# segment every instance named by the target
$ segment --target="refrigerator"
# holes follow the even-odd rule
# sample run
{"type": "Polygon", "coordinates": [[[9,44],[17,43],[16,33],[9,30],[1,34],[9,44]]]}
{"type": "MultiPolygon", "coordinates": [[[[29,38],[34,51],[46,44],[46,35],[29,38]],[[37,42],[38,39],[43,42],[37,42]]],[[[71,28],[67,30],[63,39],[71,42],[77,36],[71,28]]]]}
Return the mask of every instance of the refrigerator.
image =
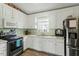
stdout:
{"type": "Polygon", "coordinates": [[[65,56],[79,56],[79,18],[74,17],[70,16],[68,18],[63,21],[63,25],[64,35],[64,52],[65,56]]]}

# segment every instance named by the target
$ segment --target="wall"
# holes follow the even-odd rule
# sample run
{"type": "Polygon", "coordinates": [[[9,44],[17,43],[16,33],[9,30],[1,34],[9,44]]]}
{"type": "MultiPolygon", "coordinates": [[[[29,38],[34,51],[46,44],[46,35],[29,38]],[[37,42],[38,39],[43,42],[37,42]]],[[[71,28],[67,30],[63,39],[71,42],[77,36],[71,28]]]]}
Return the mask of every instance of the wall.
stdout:
{"type": "Polygon", "coordinates": [[[28,21],[29,25],[28,23],[28,28],[32,30],[30,31],[35,31],[31,29],[34,29],[35,21],[35,17],[48,16],[49,20],[49,32],[43,33],[42,33],[38,31],[37,32],[36,34],[39,35],[55,35],[55,30],[57,27],[63,29],[63,22],[61,22],[65,19],[66,19],[67,16],[72,15],[73,15],[73,11],[74,7],[71,7],[62,9],[56,10],[54,10],[46,12],[39,13],[30,15],[28,15],[28,21]]]}
{"type": "MultiPolygon", "coordinates": [[[[27,30],[28,30],[32,33],[30,34],[34,34],[35,36],[35,34],[40,35],[40,34],[44,35],[42,34],[47,35],[55,35],[55,32],[56,26],[54,25],[57,20],[56,20],[54,16],[58,16],[55,14],[59,12],[60,15],[61,13],[60,12],[65,10],[69,8],[63,8],[65,9],[56,10],[45,12],[35,14],[29,15],[28,14],[27,21],[27,29],[16,29],[16,33],[19,35],[24,35],[24,31],[27,30]],[[35,27],[34,29],[35,23],[34,19],[35,21],[35,17],[40,17],[41,16],[48,16],[50,20],[49,19],[50,23],[49,22],[50,26],[49,32],[45,33],[41,33],[38,31],[36,31],[35,27]],[[55,20],[54,21],[54,19],[55,19],[55,20]],[[53,26],[54,26],[54,27],[53,28],[53,26]]],[[[76,11],[74,13],[75,15],[74,16],[77,14],[79,15],[78,12],[79,9],[78,9],[79,7],[77,9],[77,5],[76,8],[74,7],[68,7],[72,9],[71,10],[74,8],[74,10],[78,10],[76,11]]],[[[1,30],[8,31],[10,29],[0,29],[1,30]]],[[[68,12],[67,13],[68,15],[68,12]]],[[[72,12],[71,13],[72,15],[72,12]]],[[[69,14],[70,14],[70,13],[69,12],[69,14]]],[[[62,17],[61,16],[61,18],[62,18],[62,17]]]]}

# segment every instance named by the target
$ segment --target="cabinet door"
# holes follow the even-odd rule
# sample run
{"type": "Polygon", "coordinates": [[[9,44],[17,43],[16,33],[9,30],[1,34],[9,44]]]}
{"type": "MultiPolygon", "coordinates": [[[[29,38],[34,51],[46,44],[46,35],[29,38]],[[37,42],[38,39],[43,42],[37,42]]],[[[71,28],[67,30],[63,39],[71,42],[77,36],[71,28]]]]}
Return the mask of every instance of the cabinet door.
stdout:
{"type": "Polygon", "coordinates": [[[24,37],[23,38],[23,50],[26,50],[27,49],[29,44],[28,41],[28,37],[26,36],[24,37]]]}
{"type": "Polygon", "coordinates": [[[3,9],[4,19],[4,27],[7,28],[16,28],[16,21],[13,16],[13,8],[7,5],[3,5],[3,9]]]}
{"type": "Polygon", "coordinates": [[[57,22],[56,20],[56,26],[57,28],[61,28],[62,30],[63,26],[63,20],[65,20],[68,16],[72,15],[73,17],[73,8],[67,8],[65,9],[59,10],[56,14],[56,18],[57,22]]]}
{"type": "Polygon", "coordinates": [[[60,39],[56,39],[55,53],[58,55],[64,55],[64,40],[60,39]]]}
{"type": "Polygon", "coordinates": [[[49,28],[51,29],[55,29],[56,27],[56,14],[52,13],[49,17],[49,28]]]}
{"type": "Polygon", "coordinates": [[[55,41],[52,37],[52,39],[48,39],[48,52],[54,54],[55,54],[55,41]]]}
{"type": "Polygon", "coordinates": [[[4,21],[2,17],[0,17],[0,28],[3,28],[3,21],[4,21]]]}
{"type": "Polygon", "coordinates": [[[0,4],[0,17],[3,17],[3,5],[0,4]]]}
{"type": "Polygon", "coordinates": [[[4,6],[0,5],[0,28],[3,28],[3,7],[4,6]]]}
{"type": "Polygon", "coordinates": [[[19,11],[18,10],[18,15],[17,26],[19,28],[23,28],[24,23],[23,18],[23,13],[19,11]]]}
{"type": "Polygon", "coordinates": [[[17,24],[15,19],[5,18],[4,21],[4,28],[16,28],[16,24],[17,24]]]}
{"type": "Polygon", "coordinates": [[[33,49],[33,37],[32,36],[28,36],[27,40],[28,38],[28,45],[29,43],[28,47],[33,49]]]}
{"type": "Polygon", "coordinates": [[[55,51],[55,41],[51,39],[43,39],[41,45],[42,43],[42,48],[41,46],[43,52],[44,51],[49,53],[53,53],[54,55],[55,51]]]}
{"type": "Polygon", "coordinates": [[[40,39],[37,37],[33,37],[33,46],[32,44],[33,49],[41,51],[40,50],[40,39]]]}
{"type": "Polygon", "coordinates": [[[79,17],[79,6],[75,6],[77,7],[72,7],[74,8],[73,13],[74,11],[74,17],[79,17]]]}
{"type": "Polygon", "coordinates": [[[27,28],[27,23],[28,25],[27,19],[28,21],[27,16],[26,14],[23,14],[23,28],[27,28]]]}
{"type": "Polygon", "coordinates": [[[10,17],[9,18],[13,17],[12,16],[12,11],[13,13],[12,9],[13,8],[7,5],[3,5],[3,8],[4,18],[10,17]]]}
{"type": "Polygon", "coordinates": [[[1,47],[0,45],[0,56],[7,56],[7,42],[5,43],[0,43],[1,47]]]}
{"type": "Polygon", "coordinates": [[[34,30],[35,26],[35,15],[28,15],[28,17],[26,17],[30,20],[27,20],[27,28],[30,28],[28,29],[33,28],[34,30]]]}
{"type": "Polygon", "coordinates": [[[12,7],[13,12],[12,13],[12,20],[13,18],[16,22],[16,28],[18,28],[18,22],[21,22],[19,21],[20,17],[18,15],[18,10],[17,10],[13,8],[12,7]]]}

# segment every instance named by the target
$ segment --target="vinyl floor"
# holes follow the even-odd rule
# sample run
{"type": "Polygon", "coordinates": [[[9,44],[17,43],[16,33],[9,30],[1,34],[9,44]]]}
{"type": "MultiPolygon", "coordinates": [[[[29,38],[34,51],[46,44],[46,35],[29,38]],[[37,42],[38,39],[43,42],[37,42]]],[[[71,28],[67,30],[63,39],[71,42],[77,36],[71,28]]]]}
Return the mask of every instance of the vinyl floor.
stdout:
{"type": "Polygon", "coordinates": [[[28,49],[22,53],[21,56],[49,56],[49,54],[44,52],[33,50],[35,49],[28,49]]]}

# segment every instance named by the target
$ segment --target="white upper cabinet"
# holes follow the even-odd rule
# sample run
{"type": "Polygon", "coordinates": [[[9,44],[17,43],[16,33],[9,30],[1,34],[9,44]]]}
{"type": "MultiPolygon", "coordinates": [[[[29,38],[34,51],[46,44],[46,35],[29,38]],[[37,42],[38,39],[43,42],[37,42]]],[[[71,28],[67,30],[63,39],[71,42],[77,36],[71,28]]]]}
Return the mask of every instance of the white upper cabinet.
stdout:
{"type": "Polygon", "coordinates": [[[1,4],[0,5],[0,28],[3,28],[3,8],[1,4]]]}
{"type": "Polygon", "coordinates": [[[27,23],[28,25],[27,19],[28,21],[27,16],[26,14],[23,14],[23,28],[27,28],[27,23]]]}
{"type": "Polygon", "coordinates": [[[49,28],[51,29],[55,29],[56,27],[56,15],[57,14],[53,13],[49,15],[49,28]]]}
{"type": "Polygon", "coordinates": [[[2,27],[9,28],[30,28],[35,29],[35,24],[36,26],[35,21],[36,17],[48,16],[49,20],[49,28],[52,29],[61,28],[62,30],[63,26],[63,20],[67,18],[67,16],[71,15],[75,17],[75,16],[78,17],[79,17],[79,6],[71,7],[58,10],[45,12],[36,14],[28,15],[25,14],[20,11],[17,10],[5,4],[0,4],[0,17],[1,15],[0,20],[0,28],[4,28],[2,27]]]}
{"type": "MultiPolygon", "coordinates": [[[[4,11],[3,12],[2,14],[3,16],[3,21],[5,21],[0,23],[4,23],[4,26],[2,27],[7,28],[26,28],[27,27],[25,21],[26,23],[26,18],[27,18],[26,14],[22,13],[22,12],[11,7],[7,5],[3,4],[2,9],[0,9],[0,12],[4,11]],[[2,10],[3,11],[1,11],[1,10],[2,10]]],[[[1,24],[0,28],[2,26],[1,24]]],[[[0,21],[2,21],[1,19],[0,21]]]]}
{"type": "Polygon", "coordinates": [[[35,15],[28,15],[27,20],[27,28],[31,29],[29,28],[35,28],[35,15]]]}
{"type": "Polygon", "coordinates": [[[3,4],[3,10],[4,18],[12,18],[12,14],[13,10],[12,12],[12,7],[11,7],[7,5],[3,4]]]}
{"type": "Polygon", "coordinates": [[[61,28],[62,30],[63,26],[63,20],[65,20],[68,16],[72,15],[73,17],[73,8],[67,8],[59,10],[58,11],[56,14],[56,28],[61,28]]]}
{"type": "Polygon", "coordinates": [[[28,27],[29,28],[35,28],[35,21],[36,17],[48,16],[49,20],[49,27],[50,29],[63,28],[63,20],[67,18],[67,17],[71,15],[74,16],[74,7],[68,7],[70,8],[59,9],[61,10],[50,11],[52,12],[48,11],[50,12],[45,12],[31,15],[28,16],[29,21],[28,19],[28,24],[29,22],[28,27]]]}
{"type": "Polygon", "coordinates": [[[19,21],[18,14],[18,10],[17,10],[13,8],[12,9],[12,18],[17,21],[18,19],[19,21]]]}
{"type": "Polygon", "coordinates": [[[3,28],[3,19],[4,18],[0,17],[0,28],[3,28]]]}
{"type": "Polygon", "coordinates": [[[4,28],[16,28],[16,24],[17,24],[15,20],[16,19],[5,18],[4,21],[4,28]]]}
{"type": "Polygon", "coordinates": [[[27,28],[27,15],[19,11],[18,10],[18,14],[17,23],[17,27],[20,28],[27,28]]]}
{"type": "Polygon", "coordinates": [[[17,12],[18,14],[17,23],[17,27],[20,28],[24,27],[23,26],[22,15],[23,14],[19,11],[17,12]]]}
{"type": "MultiPolygon", "coordinates": [[[[3,5],[3,14],[4,24],[4,28],[16,28],[16,24],[17,24],[13,14],[13,8],[7,5],[3,5]]],[[[15,13],[15,15],[16,15],[16,14],[15,13]]]]}
{"type": "Polygon", "coordinates": [[[4,5],[0,4],[0,17],[3,17],[3,6],[4,5]]]}
{"type": "Polygon", "coordinates": [[[73,7],[74,9],[73,13],[74,11],[74,17],[79,17],[79,6],[73,7]]]}

